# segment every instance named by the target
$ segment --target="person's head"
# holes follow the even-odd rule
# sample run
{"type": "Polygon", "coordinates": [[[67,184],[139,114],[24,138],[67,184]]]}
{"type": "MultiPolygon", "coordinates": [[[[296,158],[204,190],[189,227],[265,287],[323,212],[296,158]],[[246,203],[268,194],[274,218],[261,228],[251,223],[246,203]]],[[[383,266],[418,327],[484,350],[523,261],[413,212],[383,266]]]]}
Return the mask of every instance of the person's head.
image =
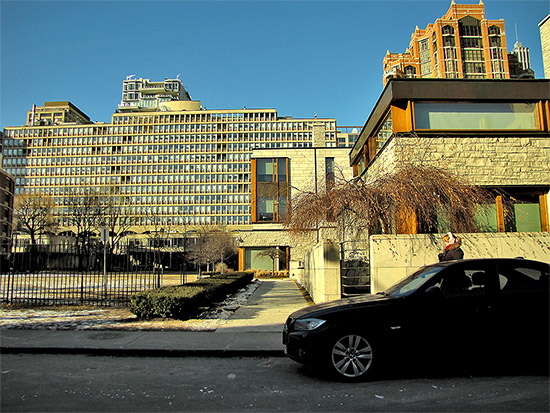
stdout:
{"type": "Polygon", "coordinates": [[[446,246],[457,244],[460,245],[461,243],[461,237],[459,236],[455,236],[452,232],[448,232],[443,238],[444,243],[445,241],[446,246]]]}

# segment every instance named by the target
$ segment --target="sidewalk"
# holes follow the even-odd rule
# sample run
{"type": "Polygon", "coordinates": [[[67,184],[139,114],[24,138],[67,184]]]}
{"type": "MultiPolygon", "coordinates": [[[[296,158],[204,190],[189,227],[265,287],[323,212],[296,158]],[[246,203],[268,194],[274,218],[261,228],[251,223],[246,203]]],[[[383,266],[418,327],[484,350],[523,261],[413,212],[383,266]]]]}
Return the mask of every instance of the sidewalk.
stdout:
{"type": "Polygon", "coordinates": [[[282,343],[282,329],[288,315],[299,308],[306,307],[308,303],[293,280],[287,279],[263,280],[261,284],[242,306],[214,332],[187,331],[154,331],[54,330],[0,330],[0,349],[2,353],[47,353],[145,356],[251,356],[258,355],[281,356],[285,353],[282,343]]]}

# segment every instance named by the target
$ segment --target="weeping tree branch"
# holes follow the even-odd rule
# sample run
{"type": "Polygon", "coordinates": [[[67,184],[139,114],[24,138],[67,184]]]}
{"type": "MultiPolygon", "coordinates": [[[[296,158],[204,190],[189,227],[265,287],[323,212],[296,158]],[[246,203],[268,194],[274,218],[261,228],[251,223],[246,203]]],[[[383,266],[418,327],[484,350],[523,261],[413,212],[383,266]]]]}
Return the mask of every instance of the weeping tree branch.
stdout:
{"type": "Polygon", "coordinates": [[[347,180],[341,179],[322,193],[304,192],[292,199],[285,223],[286,228],[292,233],[298,234],[308,232],[324,226],[340,226],[349,231],[360,231],[367,230],[370,234],[395,232],[398,218],[405,215],[415,215],[422,232],[435,232],[442,221],[449,226],[449,230],[460,232],[473,232],[478,230],[477,221],[481,208],[494,202],[491,193],[481,188],[462,181],[458,176],[439,168],[403,164],[393,172],[379,177],[371,182],[365,182],[361,179],[347,180]]]}

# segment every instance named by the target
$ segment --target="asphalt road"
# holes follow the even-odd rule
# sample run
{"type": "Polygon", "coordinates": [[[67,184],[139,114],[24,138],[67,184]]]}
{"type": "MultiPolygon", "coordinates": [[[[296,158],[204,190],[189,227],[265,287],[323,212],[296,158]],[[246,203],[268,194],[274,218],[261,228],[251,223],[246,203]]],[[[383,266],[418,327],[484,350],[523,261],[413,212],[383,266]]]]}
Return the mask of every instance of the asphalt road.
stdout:
{"type": "Polygon", "coordinates": [[[105,357],[77,355],[7,354],[1,356],[1,401],[0,408],[1,412],[32,411],[112,411],[123,412],[214,411],[311,412],[385,411],[490,412],[549,412],[549,377],[533,375],[497,376],[445,376],[423,377],[420,373],[402,377],[389,377],[379,381],[348,384],[332,381],[286,358],[183,358],[105,357]]]}

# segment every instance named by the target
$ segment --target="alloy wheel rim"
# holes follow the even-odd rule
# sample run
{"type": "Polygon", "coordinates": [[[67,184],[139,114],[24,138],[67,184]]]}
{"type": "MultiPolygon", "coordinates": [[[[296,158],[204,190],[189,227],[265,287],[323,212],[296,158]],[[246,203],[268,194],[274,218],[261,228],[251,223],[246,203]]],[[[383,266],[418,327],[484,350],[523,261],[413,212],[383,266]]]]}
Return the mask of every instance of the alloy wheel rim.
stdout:
{"type": "Polygon", "coordinates": [[[332,352],[332,363],[337,372],[343,376],[352,378],[361,376],[367,372],[372,364],[373,354],[370,344],[362,337],[358,335],[347,335],[338,340],[333,347],[332,352]]]}

